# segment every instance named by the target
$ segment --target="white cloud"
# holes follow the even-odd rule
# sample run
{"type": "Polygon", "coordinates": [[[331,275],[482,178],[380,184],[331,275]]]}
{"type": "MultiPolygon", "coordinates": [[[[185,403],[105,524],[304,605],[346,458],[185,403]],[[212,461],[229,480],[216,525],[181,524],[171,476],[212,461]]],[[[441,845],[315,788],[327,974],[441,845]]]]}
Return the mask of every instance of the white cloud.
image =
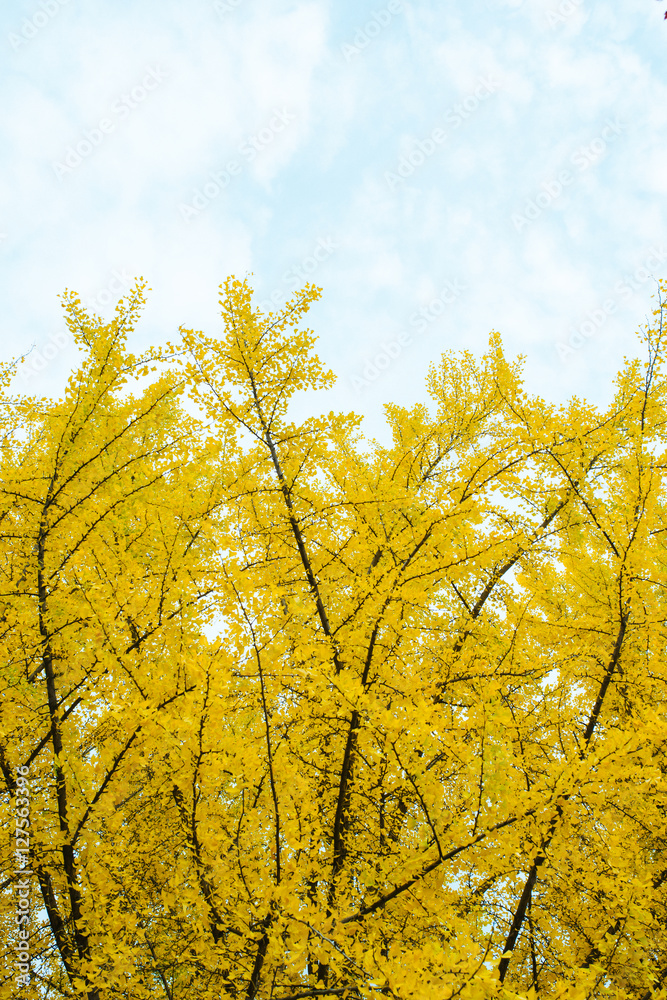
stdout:
{"type": "MultiPolygon", "coordinates": [[[[665,234],[667,94],[662,71],[667,30],[657,6],[639,15],[634,0],[623,0],[604,11],[581,3],[570,17],[550,28],[546,17],[558,0],[489,0],[480,8],[460,0],[443,6],[406,4],[347,62],[340,50],[384,3],[362,8],[351,0],[279,0],[271,5],[242,0],[219,13],[208,0],[186,5],[170,0],[68,5],[15,53],[8,43],[0,83],[5,119],[0,204],[3,310],[0,332],[6,354],[43,341],[61,324],[57,293],[68,286],[95,300],[108,287],[114,270],[145,275],[153,289],[137,337],[143,342],[174,336],[179,324],[217,328],[218,284],[230,273],[252,272],[261,296],[286,287],[283,274],[309,256],[318,239],[331,235],[340,245],[312,275],[326,292],[313,311],[322,352],[344,375],[326,405],[363,408],[377,432],[383,398],[413,401],[423,396],[424,371],[445,347],[484,348],[489,329],[500,328],[510,354],[525,351],[532,388],[551,394],[578,392],[602,399],[605,379],[634,347],[633,326],[649,309],[650,289],[643,283],[567,367],[558,362],[553,343],[586,316],[665,234]],[[348,375],[385,340],[402,330],[417,307],[430,301],[446,280],[458,280],[469,287],[360,399],[351,392],[348,375]],[[502,85],[458,127],[448,124],[446,141],[392,189],[384,177],[490,74],[502,85]],[[107,116],[115,127],[60,180],[51,166],[107,116]],[[511,220],[566,168],[574,179],[518,232],[511,220]],[[599,139],[608,117],[628,125],[584,171],[571,158],[599,139]],[[112,109],[155,66],[164,68],[165,80],[122,116],[112,109]],[[234,159],[241,167],[217,193],[212,185],[189,224],[179,210],[234,159]],[[277,108],[295,117],[264,140],[252,159],[240,151],[245,140],[270,128],[277,108]]],[[[16,30],[29,8],[11,0],[0,11],[0,37],[16,30]]],[[[39,375],[41,389],[58,386],[66,373],[64,352],[39,375]]]]}

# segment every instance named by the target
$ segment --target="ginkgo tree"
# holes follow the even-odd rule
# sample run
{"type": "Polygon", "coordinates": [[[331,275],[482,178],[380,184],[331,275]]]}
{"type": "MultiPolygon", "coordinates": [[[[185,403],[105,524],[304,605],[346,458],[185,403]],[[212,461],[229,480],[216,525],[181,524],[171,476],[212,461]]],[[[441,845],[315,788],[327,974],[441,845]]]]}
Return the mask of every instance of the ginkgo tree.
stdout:
{"type": "Polygon", "coordinates": [[[84,357],[59,401],[10,396],[11,364],[4,373],[1,518],[3,861],[4,969],[0,997],[188,1000],[325,997],[611,997],[647,1000],[664,995],[667,977],[666,640],[664,285],[643,342],[644,360],[626,361],[605,411],[575,398],[558,407],[528,393],[495,333],[483,358],[449,351],[428,373],[428,405],[386,407],[391,444],[364,440],[359,415],[332,413],[293,423],[288,406],[298,390],[325,391],[335,379],[314,352],[315,336],[300,324],[321,290],[309,284],[274,314],[256,310],[248,282],[229,278],[221,289],[221,336],[182,328],[179,341],[132,355],[128,343],[144,298],[140,282],[107,325],[66,295],[67,320],[84,357]],[[15,818],[29,788],[30,854],[17,862],[15,818]],[[30,884],[29,937],[18,938],[17,885],[30,884]],[[19,978],[17,947],[30,952],[30,972],[19,978]]]}

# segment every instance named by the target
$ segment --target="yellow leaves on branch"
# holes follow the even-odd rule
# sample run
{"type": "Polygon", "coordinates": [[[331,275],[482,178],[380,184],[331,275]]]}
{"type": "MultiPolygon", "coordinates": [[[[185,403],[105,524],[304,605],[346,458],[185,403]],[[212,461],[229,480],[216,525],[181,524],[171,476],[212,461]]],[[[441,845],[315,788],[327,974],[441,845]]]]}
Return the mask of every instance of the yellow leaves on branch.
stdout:
{"type": "Polygon", "coordinates": [[[449,351],[430,371],[426,387],[435,407],[387,405],[391,445],[364,442],[358,415],[331,413],[290,423],[289,402],[298,390],[324,390],[333,382],[301,322],[321,290],[309,284],[275,314],[256,311],[248,282],[229,278],[221,289],[222,336],[182,329],[180,342],[133,355],[127,348],[145,299],[140,281],[107,325],[66,292],[66,318],[83,358],[59,401],[11,397],[11,364],[0,369],[3,438],[0,500],[2,660],[3,970],[0,999],[18,996],[18,946],[31,952],[26,997],[101,1000],[344,997],[652,1000],[667,980],[666,675],[663,312],[643,335],[646,360],[626,363],[606,412],[574,398],[559,408],[529,394],[494,333],[483,358],[449,351]],[[27,880],[32,900],[26,939],[16,918],[19,887],[27,880]],[[17,853],[15,819],[29,811],[29,855],[17,853]]]}

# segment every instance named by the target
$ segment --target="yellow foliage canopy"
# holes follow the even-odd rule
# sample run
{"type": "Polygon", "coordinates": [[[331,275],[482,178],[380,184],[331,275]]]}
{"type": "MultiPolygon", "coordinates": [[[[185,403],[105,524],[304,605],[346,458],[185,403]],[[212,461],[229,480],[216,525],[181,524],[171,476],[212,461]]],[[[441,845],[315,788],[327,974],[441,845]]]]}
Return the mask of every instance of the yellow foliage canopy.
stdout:
{"type": "Polygon", "coordinates": [[[66,319],[84,358],[59,401],[10,396],[11,364],[2,373],[0,522],[2,903],[3,948],[0,999],[287,1000],[309,997],[479,998],[604,997],[643,1000],[664,996],[667,975],[666,736],[665,376],[662,303],[644,337],[647,362],[626,362],[604,413],[577,398],[558,408],[528,394],[495,333],[483,358],[448,352],[427,377],[431,406],[385,407],[394,443],[364,442],[358,415],[332,413],[295,425],[287,413],[293,393],[332,385],[300,320],[321,291],[309,284],[276,314],[253,311],[249,286],[230,277],[222,288],[222,337],[182,329],[180,343],[133,356],[126,347],[144,300],[140,282],[106,325],[66,294],[66,319]]]}

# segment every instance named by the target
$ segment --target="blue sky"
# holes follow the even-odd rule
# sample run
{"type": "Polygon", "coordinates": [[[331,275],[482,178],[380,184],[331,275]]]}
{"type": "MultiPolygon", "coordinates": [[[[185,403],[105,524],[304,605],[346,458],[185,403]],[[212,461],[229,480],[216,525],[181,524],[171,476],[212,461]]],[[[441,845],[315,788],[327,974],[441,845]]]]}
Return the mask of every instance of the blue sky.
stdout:
{"type": "Polygon", "coordinates": [[[308,314],[322,358],[338,373],[337,385],[318,403],[304,399],[301,408],[354,410],[365,415],[367,433],[383,436],[382,403],[410,404],[424,399],[427,367],[447,349],[484,350],[490,330],[500,330],[508,356],[524,353],[527,388],[557,402],[575,394],[603,404],[624,356],[638,352],[635,332],[651,311],[656,278],[667,276],[667,29],[663,4],[648,0],[456,0],[435,2],[316,0],[134,0],[5,0],[0,11],[0,98],[4,113],[0,199],[1,342],[5,359],[33,348],[17,389],[59,394],[76,353],[64,335],[58,294],[71,287],[105,317],[134,277],[143,274],[152,290],[134,345],[174,339],[179,325],[219,331],[218,286],[230,274],[251,275],[258,302],[283,301],[306,279],[323,286],[323,297],[308,314]]]}

